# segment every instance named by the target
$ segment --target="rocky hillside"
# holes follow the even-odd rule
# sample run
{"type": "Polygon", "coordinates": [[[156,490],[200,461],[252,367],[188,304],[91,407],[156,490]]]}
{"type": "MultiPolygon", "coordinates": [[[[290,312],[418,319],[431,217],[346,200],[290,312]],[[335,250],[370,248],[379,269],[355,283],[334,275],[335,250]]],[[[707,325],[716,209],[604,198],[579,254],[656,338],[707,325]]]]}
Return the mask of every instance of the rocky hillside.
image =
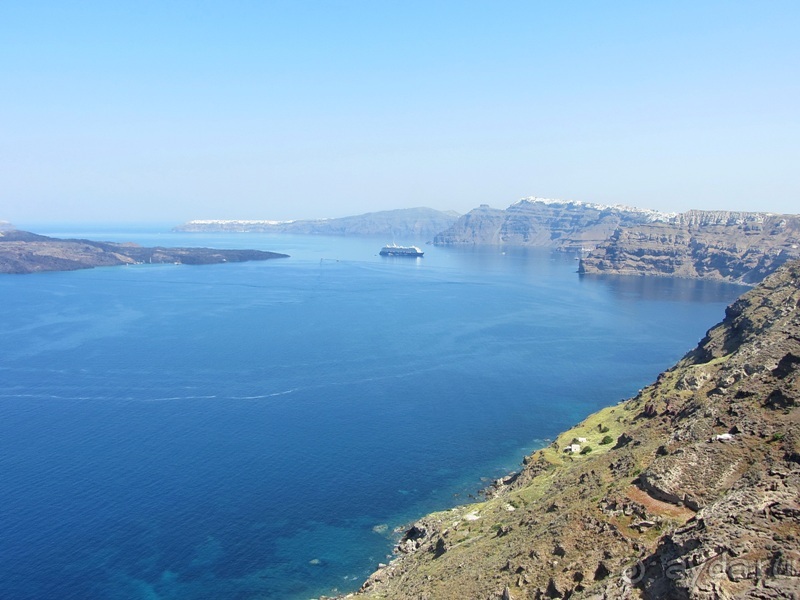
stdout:
{"type": "Polygon", "coordinates": [[[658,221],[617,228],[605,243],[601,244],[581,261],[581,273],[650,274],[706,278],[747,283],[757,282],[786,262],[800,258],[800,217],[795,215],[776,215],[765,213],[706,211],[689,211],[666,221],[658,221]]]}
{"type": "Polygon", "coordinates": [[[579,250],[583,248],[592,248],[606,241],[617,228],[668,219],[675,215],[621,206],[609,206],[577,201],[552,200],[532,197],[523,199],[504,210],[494,209],[484,205],[461,217],[453,226],[437,235],[434,239],[436,245],[491,244],[501,244],[551,247],[563,250],[579,250]]]}
{"type": "Polygon", "coordinates": [[[328,235],[383,236],[389,241],[396,240],[429,240],[437,233],[448,228],[458,219],[459,215],[453,212],[443,212],[428,208],[413,208],[376,212],[355,216],[332,219],[281,221],[223,220],[198,220],[190,221],[173,230],[184,232],[265,232],[328,235]]]}
{"type": "Polygon", "coordinates": [[[655,599],[800,598],[800,339],[800,261],[779,270],[728,308],[723,322],[709,331],[697,348],[632,399],[600,411],[561,436],[551,445],[526,458],[521,473],[497,482],[485,501],[426,516],[409,529],[398,545],[398,559],[379,568],[362,587],[358,597],[380,599],[468,599],[637,598],[655,599]]]}
{"type": "Polygon", "coordinates": [[[149,248],[136,245],[84,240],[68,240],[52,238],[18,230],[0,231],[0,273],[21,274],[48,271],[66,271],[98,267],[142,263],[175,263],[195,265],[270,259],[287,256],[283,254],[253,250],[221,250],[205,248],[149,248]]]}

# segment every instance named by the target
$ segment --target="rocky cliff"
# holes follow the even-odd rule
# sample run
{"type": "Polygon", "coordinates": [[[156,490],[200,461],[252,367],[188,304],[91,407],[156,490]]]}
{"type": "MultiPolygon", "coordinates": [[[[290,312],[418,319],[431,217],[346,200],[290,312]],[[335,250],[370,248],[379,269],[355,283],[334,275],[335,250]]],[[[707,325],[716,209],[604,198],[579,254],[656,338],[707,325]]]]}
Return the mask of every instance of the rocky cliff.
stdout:
{"type": "Polygon", "coordinates": [[[554,200],[530,197],[523,199],[504,210],[494,209],[484,205],[463,216],[451,227],[435,236],[434,243],[438,245],[485,244],[503,244],[551,247],[563,250],[579,250],[583,248],[592,248],[608,239],[617,228],[671,218],[673,215],[622,206],[611,206],[575,201],[554,200]]]}
{"type": "Polygon", "coordinates": [[[22,274],[47,271],[66,271],[105,266],[112,266],[141,263],[175,263],[195,265],[258,260],[287,257],[283,254],[253,250],[223,250],[204,248],[167,248],[161,247],[149,248],[131,244],[52,238],[18,230],[0,231],[0,273],[22,274]]]}
{"type": "Polygon", "coordinates": [[[632,399],[600,411],[561,436],[551,445],[526,458],[521,473],[496,482],[486,501],[426,516],[409,529],[398,545],[398,559],[378,569],[363,586],[358,597],[389,599],[469,599],[634,598],[657,599],[800,598],[800,343],[800,261],[779,270],[728,308],[723,322],[710,330],[699,346],[632,399]]]}
{"type": "Polygon", "coordinates": [[[709,211],[689,211],[666,221],[646,223],[630,227],[620,227],[603,243],[582,259],[580,270],[584,273],[648,274],[706,278],[747,283],[757,282],[786,262],[800,258],[800,218],[796,215],[776,215],[764,213],[709,211]]]}
{"type": "Polygon", "coordinates": [[[700,211],[695,210],[680,214],[659,212],[620,206],[608,206],[581,202],[526,198],[503,210],[483,206],[463,216],[453,226],[434,237],[434,243],[441,245],[475,244],[540,246],[562,250],[582,252],[580,271],[587,274],[657,275],[713,279],[741,283],[756,283],[783,264],[800,257],[800,216],[750,212],[700,211]]]}
{"type": "Polygon", "coordinates": [[[455,222],[459,215],[452,212],[443,212],[428,208],[413,208],[376,212],[341,218],[329,219],[285,221],[221,220],[201,220],[189,221],[173,230],[184,232],[264,232],[329,235],[384,236],[389,242],[393,239],[422,240],[429,240],[437,233],[448,228],[455,222]]]}

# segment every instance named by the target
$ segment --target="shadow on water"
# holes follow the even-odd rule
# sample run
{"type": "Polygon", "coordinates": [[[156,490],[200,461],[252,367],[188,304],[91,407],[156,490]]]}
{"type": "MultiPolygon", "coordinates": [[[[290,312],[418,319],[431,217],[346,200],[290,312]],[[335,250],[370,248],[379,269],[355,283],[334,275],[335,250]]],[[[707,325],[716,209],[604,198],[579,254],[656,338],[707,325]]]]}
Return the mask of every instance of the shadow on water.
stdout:
{"type": "MultiPolygon", "coordinates": [[[[574,273],[564,268],[574,262],[573,256],[566,253],[553,251],[545,248],[533,248],[509,246],[438,246],[432,248],[430,254],[437,259],[441,257],[454,266],[465,268],[483,273],[499,273],[512,272],[517,275],[524,273],[556,274],[560,277],[571,277],[574,273]]],[[[575,263],[575,272],[577,272],[577,263],[575,263]]]]}
{"type": "Polygon", "coordinates": [[[639,301],[659,301],[695,303],[707,304],[720,302],[720,298],[730,298],[731,301],[750,289],[746,286],[716,281],[658,277],[614,275],[580,274],[580,282],[604,285],[614,299],[622,302],[639,301]]]}

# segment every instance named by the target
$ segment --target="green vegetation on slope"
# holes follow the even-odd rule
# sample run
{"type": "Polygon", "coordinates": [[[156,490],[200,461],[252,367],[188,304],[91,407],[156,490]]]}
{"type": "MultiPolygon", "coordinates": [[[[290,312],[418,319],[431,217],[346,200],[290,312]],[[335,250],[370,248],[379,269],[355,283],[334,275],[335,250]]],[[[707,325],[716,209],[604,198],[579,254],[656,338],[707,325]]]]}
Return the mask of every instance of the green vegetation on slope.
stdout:
{"type": "Polygon", "coordinates": [[[415,524],[400,542],[398,558],[372,575],[358,594],[366,598],[439,600],[471,598],[715,598],[730,597],[795,598],[800,591],[800,413],[796,407],[800,388],[800,263],[794,263],[777,272],[729,307],[725,321],[713,329],[694,351],[634,398],[598,412],[562,434],[551,445],[526,457],[522,472],[497,484],[485,501],[426,516],[415,524]],[[593,449],[585,455],[572,444],[593,449]]]}

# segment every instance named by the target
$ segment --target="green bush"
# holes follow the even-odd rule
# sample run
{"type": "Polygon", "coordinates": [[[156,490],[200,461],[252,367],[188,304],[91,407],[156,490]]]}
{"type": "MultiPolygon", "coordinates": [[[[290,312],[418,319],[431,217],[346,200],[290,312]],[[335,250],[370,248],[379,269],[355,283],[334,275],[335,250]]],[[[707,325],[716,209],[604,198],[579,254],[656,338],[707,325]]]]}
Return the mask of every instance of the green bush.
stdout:
{"type": "Polygon", "coordinates": [[[606,445],[611,443],[615,440],[609,435],[605,435],[607,436],[604,436],[600,443],[602,445],[606,445]]]}
{"type": "Polygon", "coordinates": [[[581,449],[580,454],[583,455],[590,453],[592,450],[591,446],[585,446],[585,447],[581,449]]]}
{"type": "Polygon", "coordinates": [[[609,431],[609,427],[606,426],[600,423],[599,428],[600,433],[606,433],[609,431]]]}

